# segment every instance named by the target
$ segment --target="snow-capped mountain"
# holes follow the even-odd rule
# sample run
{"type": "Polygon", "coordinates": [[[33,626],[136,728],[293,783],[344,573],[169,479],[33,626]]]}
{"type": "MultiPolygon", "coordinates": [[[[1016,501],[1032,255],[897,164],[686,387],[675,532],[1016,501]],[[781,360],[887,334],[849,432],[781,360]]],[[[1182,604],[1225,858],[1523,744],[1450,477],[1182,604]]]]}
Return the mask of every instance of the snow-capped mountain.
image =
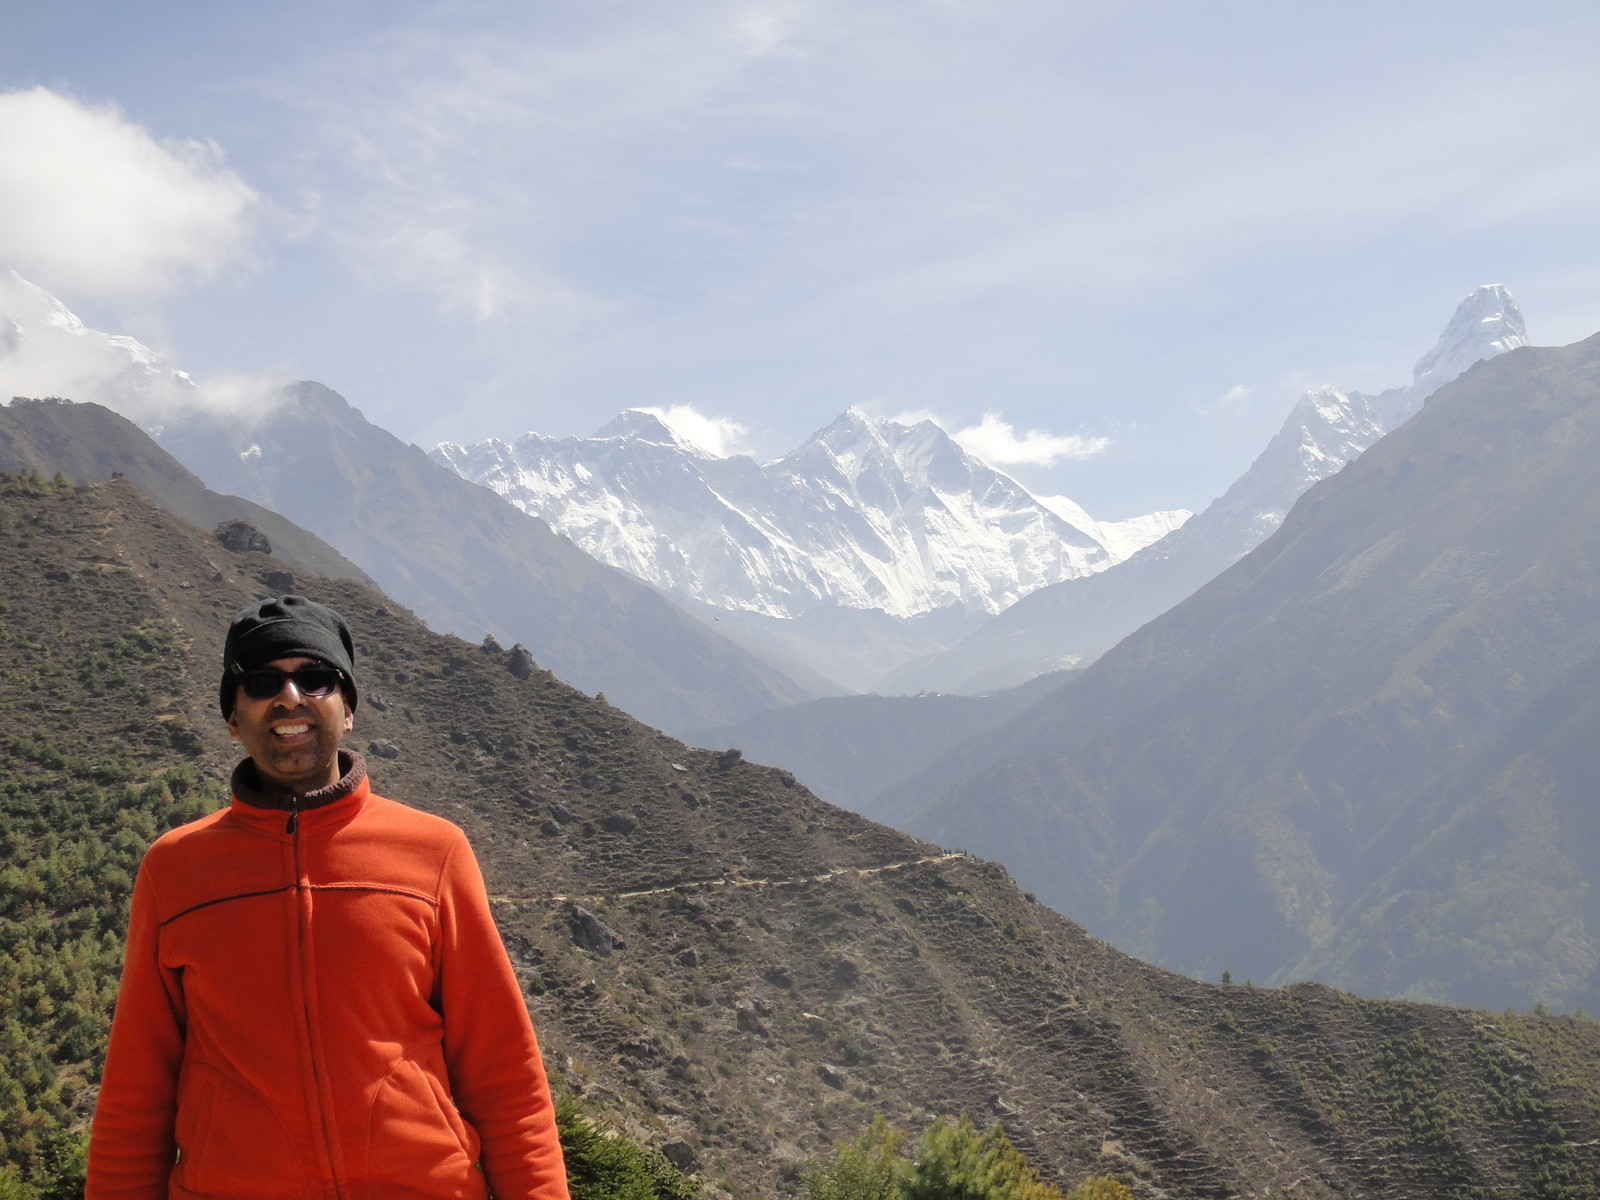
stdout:
{"type": "MultiPolygon", "coordinates": [[[[1296,499],[1314,483],[1339,470],[1379,438],[1414,415],[1432,393],[1481,360],[1527,344],[1525,320],[1513,296],[1503,285],[1482,285],[1462,301],[1435,345],[1415,364],[1412,383],[1373,396],[1326,386],[1305,393],[1290,412],[1283,426],[1251,466],[1194,524],[1186,540],[1204,536],[1220,549],[1241,557],[1277,528],[1296,499]]],[[[1178,543],[1152,551],[1153,558],[1170,555],[1178,543]]]]}
{"type": "Polygon", "coordinates": [[[131,337],[110,335],[88,327],[53,295],[10,270],[0,272],[0,396],[1,403],[15,396],[60,396],[101,402],[137,421],[164,407],[192,401],[195,386],[188,375],[171,367],[159,354],[131,337]]]}
{"type": "MultiPolygon", "coordinates": [[[[1481,286],[1461,303],[1434,347],[1416,363],[1410,392],[1419,405],[1436,390],[1459,376],[1479,361],[1528,344],[1524,319],[1515,300],[1504,286],[1496,284],[1481,286]]],[[[1391,427],[1400,423],[1392,413],[1385,413],[1391,427]]]]}
{"type": "MultiPolygon", "coordinates": [[[[1184,510],[1100,524],[1066,497],[1038,497],[969,454],[931,421],[908,426],[849,410],[786,457],[763,465],[746,456],[718,456],[698,447],[649,412],[631,409],[588,438],[557,439],[529,433],[516,441],[437,446],[432,457],[543,519],[598,559],[673,592],[742,613],[788,620],[825,607],[878,611],[904,619],[951,607],[996,615],[1031,594],[1037,607],[1054,595],[1121,591],[1098,573],[1132,559],[1115,577],[1162,576],[1092,622],[1055,622],[1049,641],[1074,644],[1037,659],[1043,670],[1085,661],[1178,600],[1271,535],[1299,495],[1416,412],[1430,393],[1481,359],[1527,343],[1524,321],[1512,295],[1501,285],[1487,285],[1464,299],[1434,347],[1416,364],[1412,383],[1374,396],[1327,386],[1305,394],[1253,466],[1192,523],[1184,510]]],[[[965,683],[907,664],[892,686],[953,688],[965,683]]],[[[1004,622],[972,636],[980,641],[1003,634],[1004,622]]],[[[1001,677],[977,671],[991,685],[1001,677]]]]}
{"type": "Polygon", "coordinates": [[[1498,284],[1480,287],[1462,301],[1435,345],[1415,365],[1412,383],[1372,396],[1327,386],[1304,393],[1258,458],[1216,501],[1170,536],[1143,548],[1110,571],[1040,589],[956,646],[921,661],[908,662],[881,682],[882,691],[983,691],[1019,683],[1050,670],[1086,665],[1134,630],[1182,600],[1261,543],[1277,529],[1296,500],[1315,483],[1337,471],[1420,409],[1429,395],[1480,361],[1527,344],[1524,317],[1509,290],[1498,284]]]}
{"type": "Polygon", "coordinates": [[[1036,499],[1021,484],[970,455],[933,422],[905,425],[850,409],[790,454],[764,465],[745,455],[720,457],[696,446],[648,411],[626,411],[591,437],[558,439],[530,433],[511,443],[493,439],[467,447],[446,443],[432,451],[435,459],[543,519],[599,559],[654,584],[719,607],[777,618],[794,618],[822,606],[877,610],[904,619],[955,605],[972,612],[997,613],[1036,588],[1103,570],[1182,523],[1188,512],[1160,513],[1119,523],[1098,523],[1066,498],[1036,499]]]}

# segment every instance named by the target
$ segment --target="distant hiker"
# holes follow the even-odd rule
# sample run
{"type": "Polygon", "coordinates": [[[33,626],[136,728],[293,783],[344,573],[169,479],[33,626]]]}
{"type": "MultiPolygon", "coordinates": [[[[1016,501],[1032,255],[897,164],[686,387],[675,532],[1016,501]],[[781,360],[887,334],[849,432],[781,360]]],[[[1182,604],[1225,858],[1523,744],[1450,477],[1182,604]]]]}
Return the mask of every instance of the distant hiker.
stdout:
{"type": "Polygon", "coordinates": [[[360,755],[338,749],[358,702],[350,629],[338,614],[301,596],[256,602],[235,616],[226,639],[219,701],[231,735],[250,755],[233,771],[231,807],[163,835],[148,851],[134,887],[125,964],[89,1148],[87,1197],[315,1197],[319,1200],[389,1200],[439,1197],[566,1200],[567,1190],[551,1100],[526,1006],[493,922],[480,873],[465,836],[455,825],[372,794],[360,755]]]}

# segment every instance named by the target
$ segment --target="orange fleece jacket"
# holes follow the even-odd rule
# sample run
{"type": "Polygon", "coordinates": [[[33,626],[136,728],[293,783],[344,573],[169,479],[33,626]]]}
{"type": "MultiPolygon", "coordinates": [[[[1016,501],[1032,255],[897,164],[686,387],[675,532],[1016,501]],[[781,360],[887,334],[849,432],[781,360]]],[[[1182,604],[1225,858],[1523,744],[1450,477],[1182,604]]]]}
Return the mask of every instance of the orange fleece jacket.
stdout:
{"type": "Polygon", "coordinates": [[[145,856],[134,890],[125,965],[90,1143],[87,1197],[303,1197],[324,1200],[484,1199],[487,1185],[498,1200],[568,1200],[548,1086],[524,1001],[491,917],[481,876],[464,834],[452,824],[371,794],[359,757],[351,756],[360,775],[346,796],[298,815],[292,833],[285,812],[242,803],[163,835],[145,856]]]}

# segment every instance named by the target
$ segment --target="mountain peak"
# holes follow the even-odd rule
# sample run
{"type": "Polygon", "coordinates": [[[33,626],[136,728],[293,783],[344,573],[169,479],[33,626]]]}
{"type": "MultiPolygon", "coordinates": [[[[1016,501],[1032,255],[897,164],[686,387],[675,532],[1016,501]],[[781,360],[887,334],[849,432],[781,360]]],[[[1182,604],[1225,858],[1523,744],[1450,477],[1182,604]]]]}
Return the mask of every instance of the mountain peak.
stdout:
{"type": "Polygon", "coordinates": [[[592,435],[593,440],[616,438],[668,445],[689,446],[687,442],[676,434],[657,414],[641,409],[627,409],[610,420],[592,435]]]}
{"type": "Polygon", "coordinates": [[[15,328],[25,328],[28,323],[39,322],[74,332],[82,332],[85,328],[80,319],[48,291],[26,279],[14,270],[6,270],[0,277],[0,306],[15,328]]]}
{"type": "Polygon", "coordinates": [[[881,440],[883,425],[887,423],[871,416],[858,406],[851,405],[814,435],[810,441],[833,445],[841,438],[871,436],[881,440]]]}
{"type": "Polygon", "coordinates": [[[433,457],[475,482],[487,484],[606,562],[660,587],[681,591],[726,610],[793,619],[825,606],[877,611],[907,619],[954,605],[969,613],[997,611],[1027,592],[1062,578],[1099,571],[1165,531],[1166,524],[1102,531],[1075,506],[1067,516],[967,452],[933,422],[905,424],[851,406],[783,458],[762,465],[745,456],[718,458],[671,429],[672,417],[636,410],[624,413],[588,439],[521,438],[508,456],[491,448],[439,447],[433,457]]]}
{"type": "Polygon", "coordinates": [[[1516,300],[1502,284],[1482,285],[1462,301],[1434,347],[1418,361],[1414,369],[1413,387],[1420,400],[1461,374],[1478,361],[1528,344],[1525,321],[1516,300]]]}
{"type": "Polygon", "coordinates": [[[0,271],[0,397],[7,399],[15,395],[58,395],[101,403],[136,420],[149,422],[158,413],[193,401],[194,381],[168,363],[160,354],[129,336],[111,336],[88,327],[54,295],[10,269],[0,271]]]}

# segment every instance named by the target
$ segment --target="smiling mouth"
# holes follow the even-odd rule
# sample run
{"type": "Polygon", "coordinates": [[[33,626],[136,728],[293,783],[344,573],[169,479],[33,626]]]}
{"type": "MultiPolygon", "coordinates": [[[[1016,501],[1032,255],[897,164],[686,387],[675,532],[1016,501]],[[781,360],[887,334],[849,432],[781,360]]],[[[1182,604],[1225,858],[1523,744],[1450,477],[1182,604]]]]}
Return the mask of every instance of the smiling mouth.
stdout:
{"type": "Polygon", "coordinates": [[[310,725],[306,723],[298,723],[275,726],[273,732],[280,737],[290,737],[305,733],[310,730],[310,725]]]}

